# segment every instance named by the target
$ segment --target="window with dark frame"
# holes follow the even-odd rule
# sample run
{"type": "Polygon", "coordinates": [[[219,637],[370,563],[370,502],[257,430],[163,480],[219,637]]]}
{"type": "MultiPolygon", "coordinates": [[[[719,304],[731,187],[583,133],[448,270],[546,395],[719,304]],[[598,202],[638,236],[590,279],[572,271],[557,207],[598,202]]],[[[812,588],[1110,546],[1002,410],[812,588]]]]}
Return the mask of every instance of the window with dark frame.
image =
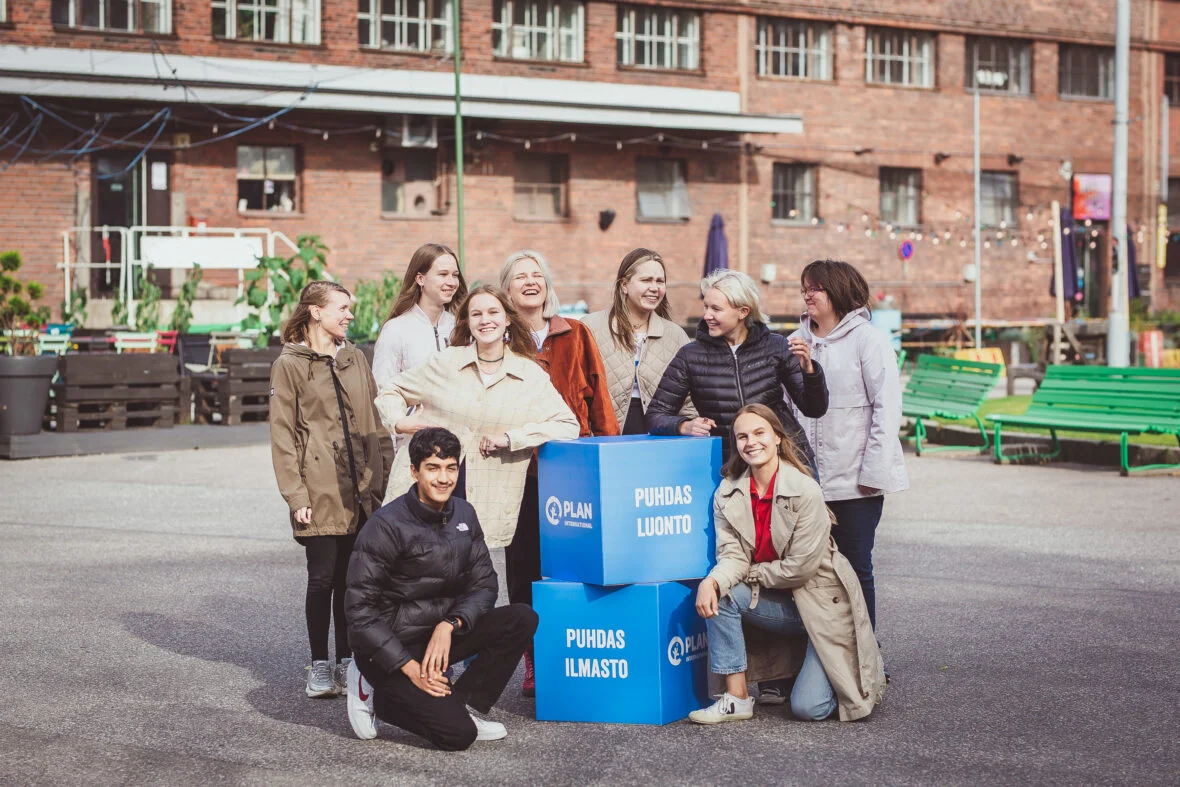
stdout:
{"type": "Polygon", "coordinates": [[[692,216],[687,186],[687,165],[685,160],[644,157],[638,157],[636,163],[637,216],[639,220],[672,221],[686,220],[692,216]]]}
{"type": "Polygon", "coordinates": [[[1031,43],[1014,39],[967,37],[966,44],[965,86],[969,89],[1026,95],[1031,94],[1032,52],[1031,43]]]}
{"type": "Polygon", "coordinates": [[[514,216],[519,219],[533,219],[548,220],[561,219],[568,216],[568,156],[561,154],[517,154],[515,162],[514,185],[514,216]]]}
{"type": "Polygon", "coordinates": [[[910,227],[919,225],[921,218],[921,190],[922,174],[920,169],[881,167],[879,175],[879,213],[882,221],[901,227],[910,227]]]}
{"type": "Polygon", "coordinates": [[[617,65],[628,67],[679,70],[696,70],[700,68],[700,15],[695,12],[671,8],[641,7],[620,5],[617,9],[617,26],[616,31],[617,65]]]}
{"type": "Polygon", "coordinates": [[[1180,178],[1170,177],[1168,181],[1168,190],[1167,207],[1169,232],[1165,252],[1164,280],[1170,284],[1180,284],[1180,178]]]}
{"type": "Polygon", "coordinates": [[[212,0],[212,29],[214,38],[220,38],[281,43],[320,44],[320,0],[212,0]]]}
{"type": "Polygon", "coordinates": [[[935,58],[935,34],[927,32],[887,28],[869,28],[866,32],[865,77],[866,83],[897,85],[926,88],[934,88],[935,58]]]}
{"type": "Polygon", "coordinates": [[[797,222],[801,223],[808,222],[817,217],[815,199],[816,165],[801,163],[774,163],[773,168],[772,205],[772,218],[778,221],[797,222]]]}
{"type": "Polygon", "coordinates": [[[763,76],[775,76],[827,81],[832,79],[832,37],[833,25],[810,21],[760,17],[758,21],[757,38],[755,46],[757,73],[763,76]]]}
{"type": "Polygon", "coordinates": [[[359,0],[358,21],[358,40],[361,47],[422,52],[450,52],[452,48],[450,0],[359,0]]]}
{"type": "Polygon", "coordinates": [[[278,213],[298,212],[298,150],[294,147],[238,146],[237,154],[238,211],[243,213],[250,211],[262,211],[278,213]]]}
{"type": "MultiPolygon", "coordinates": [[[[51,19],[54,26],[80,29],[145,34],[166,34],[171,32],[171,0],[54,0],[51,4],[51,19]]],[[[5,3],[0,2],[0,20],[6,19],[5,3]]]]}
{"type": "Polygon", "coordinates": [[[1114,96],[1114,49],[1106,47],[1061,44],[1059,48],[1059,96],[1066,97],[1096,98],[1112,100],[1114,96]]]}
{"type": "Polygon", "coordinates": [[[582,62],[584,58],[584,32],[585,4],[577,0],[495,0],[493,26],[493,51],[496,56],[516,59],[582,62]]]}
{"type": "Polygon", "coordinates": [[[1017,173],[1000,171],[982,171],[980,175],[981,195],[981,225],[988,227],[1018,227],[1019,205],[1017,173]]]}
{"type": "Polygon", "coordinates": [[[438,206],[437,150],[432,148],[404,149],[386,151],[382,158],[381,208],[383,213],[407,216],[425,217],[436,214],[438,206]]]}
{"type": "Polygon", "coordinates": [[[1164,94],[1168,97],[1171,107],[1180,108],[1180,54],[1174,53],[1165,54],[1164,94]]]}

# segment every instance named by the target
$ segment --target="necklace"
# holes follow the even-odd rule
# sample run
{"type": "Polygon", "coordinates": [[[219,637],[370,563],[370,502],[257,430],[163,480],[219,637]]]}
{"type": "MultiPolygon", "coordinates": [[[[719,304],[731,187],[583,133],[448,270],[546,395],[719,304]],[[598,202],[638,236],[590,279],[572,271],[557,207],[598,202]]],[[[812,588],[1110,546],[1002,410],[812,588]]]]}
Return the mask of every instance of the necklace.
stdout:
{"type": "Polygon", "coordinates": [[[504,360],[505,356],[503,355],[496,359],[487,359],[477,356],[477,360],[483,363],[487,363],[489,364],[494,363],[498,363],[504,360]]]}

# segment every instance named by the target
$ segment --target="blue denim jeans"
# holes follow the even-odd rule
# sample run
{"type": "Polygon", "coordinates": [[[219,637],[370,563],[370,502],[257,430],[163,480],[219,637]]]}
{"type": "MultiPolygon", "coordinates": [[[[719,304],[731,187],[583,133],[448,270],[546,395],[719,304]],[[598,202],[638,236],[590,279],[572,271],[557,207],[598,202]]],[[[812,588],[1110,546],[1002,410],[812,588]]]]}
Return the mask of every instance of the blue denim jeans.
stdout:
{"type": "MultiPolygon", "coordinates": [[[[706,620],[712,672],[727,675],[746,671],[747,663],[742,623],[743,619],[758,628],[781,634],[807,633],[790,591],[761,588],[757,608],[750,610],[751,588],[744,582],[733,587],[728,595],[719,600],[717,615],[706,620]]],[[[791,692],[790,701],[792,713],[801,720],[824,720],[836,709],[837,699],[817,654],[809,639],[804,660],[791,692]]]]}
{"type": "Polygon", "coordinates": [[[828,506],[835,515],[837,522],[831,531],[838,549],[848,560],[857,575],[867,607],[871,623],[876,628],[875,583],[872,556],[875,540],[875,533],[882,516],[884,497],[879,495],[865,498],[829,502],[828,506]]]}

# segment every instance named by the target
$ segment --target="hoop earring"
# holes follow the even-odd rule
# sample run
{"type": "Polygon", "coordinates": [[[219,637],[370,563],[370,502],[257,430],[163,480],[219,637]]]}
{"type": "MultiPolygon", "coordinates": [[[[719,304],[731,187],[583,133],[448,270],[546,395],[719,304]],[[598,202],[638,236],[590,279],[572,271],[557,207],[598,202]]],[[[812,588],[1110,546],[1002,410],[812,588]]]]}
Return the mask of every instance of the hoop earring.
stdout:
{"type": "Polygon", "coordinates": [[[504,343],[506,344],[510,343],[510,336],[508,331],[506,330],[504,334],[503,339],[504,343]]]}

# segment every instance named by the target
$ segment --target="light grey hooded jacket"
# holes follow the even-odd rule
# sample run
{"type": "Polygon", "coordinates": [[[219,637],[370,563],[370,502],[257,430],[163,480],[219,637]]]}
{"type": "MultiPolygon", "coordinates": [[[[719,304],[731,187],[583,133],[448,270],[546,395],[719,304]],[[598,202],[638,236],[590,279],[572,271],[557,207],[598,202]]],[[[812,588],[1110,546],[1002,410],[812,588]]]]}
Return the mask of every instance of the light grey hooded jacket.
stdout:
{"type": "Polygon", "coordinates": [[[867,497],[860,487],[869,487],[884,493],[904,491],[909,484],[899,433],[901,422],[901,389],[896,355],[885,333],[870,324],[868,309],[862,308],[846,314],[828,336],[821,338],[812,335],[810,320],[805,313],[801,318],[801,328],[792,334],[809,342],[813,359],[824,368],[829,392],[829,406],[825,415],[817,419],[808,418],[796,409],[796,416],[815,452],[825,502],[867,497]]]}

